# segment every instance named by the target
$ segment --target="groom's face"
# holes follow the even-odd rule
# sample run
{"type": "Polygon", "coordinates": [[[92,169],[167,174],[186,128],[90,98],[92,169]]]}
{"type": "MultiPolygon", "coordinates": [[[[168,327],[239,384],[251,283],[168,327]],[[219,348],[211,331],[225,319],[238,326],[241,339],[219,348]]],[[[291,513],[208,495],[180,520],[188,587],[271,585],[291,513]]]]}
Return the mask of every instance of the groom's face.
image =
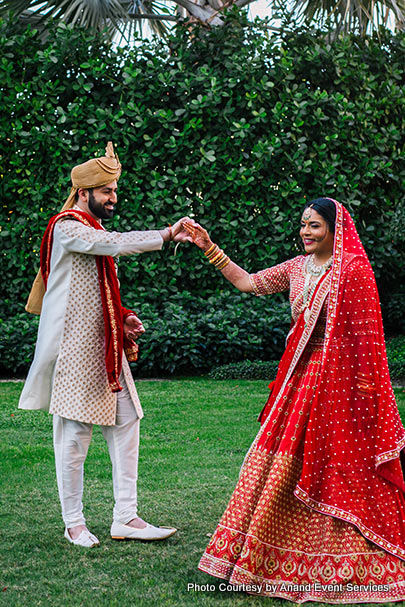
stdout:
{"type": "Polygon", "coordinates": [[[117,182],[114,181],[101,187],[100,187],[87,190],[86,201],[89,213],[96,219],[112,219],[114,215],[115,209],[117,202],[117,182]]]}

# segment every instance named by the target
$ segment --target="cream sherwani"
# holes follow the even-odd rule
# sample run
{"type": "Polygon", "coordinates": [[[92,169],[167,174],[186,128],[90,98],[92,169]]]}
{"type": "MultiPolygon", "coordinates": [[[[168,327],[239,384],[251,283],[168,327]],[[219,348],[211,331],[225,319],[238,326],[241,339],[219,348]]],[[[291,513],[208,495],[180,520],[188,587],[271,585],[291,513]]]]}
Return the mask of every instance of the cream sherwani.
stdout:
{"type": "MultiPolygon", "coordinates": [[[[158,231],[132,231],[124,233],[96,230],[71,219],[62,219],[55,225],[51,259],[51,269],[42,309],[35,355],[18,406],[23,409],[44,409],[65,418],[91,424],[114,425],[116,420],[117,394],[112,393],[108,384],[105,364],[103,311],[95,255],[105,255],[114,257],[162,249],[163,240],[158,231]]],[[[124,354],[123,359],[123,372],[130,396],[140,420],[143,415],[128,363],[124,354]]]]}
{"type": "Polygon", "coordinates": [[[97,230],[65,217],[55,225],[49,278],[43,302],[35,355],[18,406],[24,409],[44,409],[53,414],[54,441],[56,472],[63,517],[66,528],[85,524],[82,501],[83,485],[83,468],[91,438],[93,424],[100,425],[107,443],[112,464],[114,499],[114,520],[124,524],[137,516],[137,479],[139,432],[139,423],[143,414],[127,360],[124,355],[120,381],[124,389],[118,393],[112,393],[107,380],[104,345],[105,334],[103,312],[96,261],[97,254],[115,257],[161,249],[163,240],[158,231],[130,232],[122,233],[97,230]]]}

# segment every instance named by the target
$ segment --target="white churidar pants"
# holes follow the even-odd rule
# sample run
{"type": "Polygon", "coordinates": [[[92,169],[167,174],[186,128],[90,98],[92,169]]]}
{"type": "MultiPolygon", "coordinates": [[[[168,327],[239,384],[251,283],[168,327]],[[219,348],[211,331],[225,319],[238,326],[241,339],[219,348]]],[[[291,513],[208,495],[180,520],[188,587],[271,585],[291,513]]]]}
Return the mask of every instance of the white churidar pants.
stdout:
{"type": "MultiPolygon", "coordinates": [[[[113,514],[114,521],[125,524],[137,516],[137,484],[140,422],[130,396],[123,374],[119,378],[123,389],[117,396],[116,426],[100,426],[104,437],[107,443],[112,466],[113,490],[115,503],[113,514]]],[[[85,523],[82,500],[83,488],[83,475],[84,465],[92,435],[93,425],[67,419],[55,414],[53,418],[53,428],[56,474],[63,519],[66,527],[70,528],[85,523]]]]}

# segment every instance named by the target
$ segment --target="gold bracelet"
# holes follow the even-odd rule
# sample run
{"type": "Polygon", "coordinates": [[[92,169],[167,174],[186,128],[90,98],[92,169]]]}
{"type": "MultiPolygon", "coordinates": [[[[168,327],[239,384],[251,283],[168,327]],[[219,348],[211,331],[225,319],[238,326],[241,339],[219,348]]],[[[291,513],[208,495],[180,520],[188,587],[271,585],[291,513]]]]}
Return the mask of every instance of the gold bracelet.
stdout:
{"type": "Polygon", "coordinates": [[[209,262],[215,265],[217,263],[221,260],[225,254],[224,253],[222,250],[219,250],[217,254],[209,260],[209,262]]]}
{"type": "Polygon", "coordinates": [[[214,258],[220,251],[219,247],[216,244],[215,247],[213,251],[208,255],[206,255],[207,259],[210,260],[214,258]]]}
{"type": "Polygon", "coordinates": [[[226,255],[223,250],[220,250],[218,254],[215,259],[211,260],[211,263],[216,266],[222,262],[225,259],[226,255]]]}
{"type": "Polygon", "coordinates": [[[225,259],[220,262],[220,263],[215,266],[218,270],[223,270],[231,261],[229,257],[227,256],[225,256],[225,259]]]}
{"type": "Polygon", "coordinates": [[[210,248],[206,251],[204,253],[205,256],[209,256],[213,251],[217,245],[213,243],[210,248]]]}
{"type": "Polygon", "coordinates": [[[204,254],[207,258],[210,263],[214,265],[217,269],[221,270],[225,268],[231,261],[229,257],[225,254],[223,250],[219,248],[214,242],[204,254]]]}
{"type": "Polygon", "coordinates": [[[228,257],[222,250],[222,253],[219,259],[214,263],[215,267],[220,268],[221,268],[225,261],[225,264],[228,258],[228,257]]]}
{"type": "Polygon", "coordinates": [[[227,258],[227,256],[223,251],[222,254],[220,258],[214,263],[215,267],[222,265],[222,264],[227,258]]]}

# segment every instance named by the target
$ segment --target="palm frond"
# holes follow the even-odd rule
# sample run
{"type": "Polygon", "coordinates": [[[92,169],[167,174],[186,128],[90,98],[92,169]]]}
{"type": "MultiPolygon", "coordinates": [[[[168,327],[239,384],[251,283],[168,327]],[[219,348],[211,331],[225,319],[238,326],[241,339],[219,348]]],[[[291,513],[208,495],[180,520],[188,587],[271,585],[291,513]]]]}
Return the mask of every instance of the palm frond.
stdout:
{"type": "Polygon", "coordinates": [[[388,19],[393,16],[397,25],[404,22],[405,14],[405,0],[383,0],[379,1],[373,0],[296,0],[293,10],[296,10],[299,17],[307,23],[317,20],[324,20],[328,19],[333,22],[339,28],[348,31],[358,31],[363,34],[368,30],[376,29],[387,24],[388,19]]]}
{"type": "Polygon", "coordinates": [[[83,26],[90,29],[105,30],[113,36],[117,34],[127,41],[137,32],[142,32],[142,22],[148,21],[152,30],[159,35],[165,34],[168,28],[162,21],[167,19],[169,11],[166,2],[158,0],[26,0],[0,0],[0,15],[4,15],[10,11],[17,15],[24,15],[25,20],[38,24],[44,24],[50,19],[58,19],[67,24],[83,26]]]}

